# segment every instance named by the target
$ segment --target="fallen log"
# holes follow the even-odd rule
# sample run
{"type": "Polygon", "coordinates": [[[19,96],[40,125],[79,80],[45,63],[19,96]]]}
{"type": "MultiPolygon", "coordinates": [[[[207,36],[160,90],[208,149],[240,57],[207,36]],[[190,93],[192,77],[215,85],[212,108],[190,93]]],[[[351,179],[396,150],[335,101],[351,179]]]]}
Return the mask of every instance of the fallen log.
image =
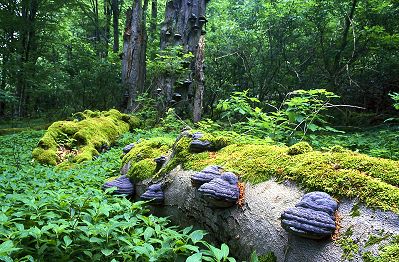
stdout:
{"type": "MultiPolygon", "coordinates": [[[[261,255],[273,252],[278,261],[343,261],[347,260],[362,261],[365,256],[378,255],[379,249],[399,234],[398,200],[399,196],[398,180],[399,162],[371,157],[338,148],[326,152],[314,151],[309,145],[302,143],[289,148],[270,145],[261,141],[251,142],[242,142],[242,137],[229,134],[221,135],[206,134],[202,136],[186,133],[178,138],[160,172],[155,162],[144,169],[140,169],[139,162],[148,163],[156,154],[140,154],[140,150],[131,152],[123,161],[123,173],[128,175],[136,184],[136,198],[143,194],[151,184],[160,183],[164,191],[164,205],[150,208],[155,215],[169,217],[172,222],[181,226],[193,225],[209,232],[209,240],[218,243],[224,242],[229,245],[234,256],[245,261],[254,250],[261,255]],[[319,240],[309,239],[287,233],[281,226],[281,214],[286,210],[295,206],[307,191],[326,191],[340,201],[336,217],[337,230],[331,238],[319,240]],[[226,208],[214,208],[192,184],[191,178],[195,173],[210,164],[219,165],[226,171],[235,172],[245,184],[243,203],[226,208]],[[190,142],[199,139],[210,144],[200,150],[195,147],[197,153],[190,152],[190,142]]],[[[166,154],[165,143],[159,143],[158,139],[143,142],[147,151],[149,145],[154,145],[155,152],[166,154]]]]}

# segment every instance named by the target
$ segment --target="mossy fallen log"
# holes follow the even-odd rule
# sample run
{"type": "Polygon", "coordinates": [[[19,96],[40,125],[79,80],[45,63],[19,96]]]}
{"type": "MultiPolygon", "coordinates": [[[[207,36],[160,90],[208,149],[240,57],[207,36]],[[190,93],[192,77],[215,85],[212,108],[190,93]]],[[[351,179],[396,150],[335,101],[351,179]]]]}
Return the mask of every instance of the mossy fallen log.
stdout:
{"type": "Polygon", "coordinates": [[[88,110],[75,114],[71,120],[54,122],[47,130],[32,153],[34,159],[43,164],[56,165],[63,162],[74,163],[79,163],[91,159],[102,151],[110,147],[117,139],[120,135],[130,130],[139,126],[139,121],[137,117],[121,113],[118,110],[112,109],[104,112],[95,111],[95,112],[88,110]]]}
{"type": "MultiPolygon", "coordinates": [[[[161,183],[165,191],[165,206],[151,208],[156,215],[167,216],[175,223],[183,226],[192,224],[209,231],[212,240],[228,243],[240,259],[247,259],[249,254],[254,250],[261,255],[273,250],[279,261],[339,261],[351,257],[358,261],[368,254],[378,255],[378,249],[399,233],[399,161],[376,158],[335,147],[329,151],[316,151],[304,143],[290,147],[273,145],[268,141],[257,140],[233,133],[205,134],[198,139],[211,142],[207,152],[196,153],[190,152],[190,145],[194,139],[190,133],[186,132],[169,148],[163,147],[162,154],[170,153],[168,160],[158,172],[155,162],[142,169],[136,159],[140,154],[140,143],[135,147],[137,150],[126,156],[123,162],[135,166],[134,170],[125,167],[128,174],[136,183],[137,196],[143,193],[150,184],[161,183]],[[325,191],[340,201],[338,212],[340,219],[340,240],[334,242],[330,240],[317,241],[300,238],[289,234],[282,229],[280,218],[282,212],[297,203],[306,191],[325,191]],[[195,187],[190,184],[194,171],[199,171],[210,165],[217,165],[238,175],[241,181],[245,183],[244,205],[222,209],[210,207],[195,187]],[[371,238],[378,236],[387,240],[373,245],[368,244],[371,238]]],[[[160,154],[159,145],[146,147],[147,163],[160,154]]]]}

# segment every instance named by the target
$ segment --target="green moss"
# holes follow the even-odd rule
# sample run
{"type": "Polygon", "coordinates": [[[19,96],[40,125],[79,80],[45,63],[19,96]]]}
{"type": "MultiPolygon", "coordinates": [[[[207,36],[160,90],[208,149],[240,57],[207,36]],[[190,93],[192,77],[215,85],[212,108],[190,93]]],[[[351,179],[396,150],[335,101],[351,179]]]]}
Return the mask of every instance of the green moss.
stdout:
{"type": "Polygon", "coordinates": [[[156,164],[154,160],[157,157],[168,154],[175,139],[167,138],[151,138],[151,139],[140,142],[125,155],[122,160],[123,165],[129,162],[131,163],[131,165],[128,173],[128,177],[134,181],[138,181],[153,177],[156,173],[156,164]]]}
{"type": "Polygon", "coordinates": [[[304,142],[300,142],[298,143],[293,145],[289,147],[288,152],[286,152],[290,155],[296,155],[306,153],[311,151],[314,149],[308,144],[310,143],[304,142]]]}
{"type": "MultiPolygon", "coordinates": [[[[399,162],[395,161],[370,157],[349,151],[336,153],[332,152],[309,151],[295,155],[289,155],[290,148],[283,146],[269,145],[265,143],[252,144],[240,143],[236,138],[224,140],[223,145],[227,145],[218,151],[195,154],[189,152],[190,138],[184,137],[175,146],[175,155],[162,172],[166,173],[181,164],[184,169],[200,170],[209,164],[217,164],[238,174],[242,180],[256,184],[274,177],[280,180],[293,180],[308,190],[319,190],[324,191],[338,198],[344,197],[357,198],[371,207],[375,207],[399,213],[399,190],[398,186],[399,162]]],[[[203,139],[217,139],[216,137],[206,134],[203,139]]]]}
{"type": "Polygon", "coordinates": [[[138,121],[135,117],[123,114],[113,108],[112,110],[101,112],[88,110],[74,115],[75,121],[59,121],[52,124],[38,143],[38,147],[34,151],[33,156],[39,163],[54,165],[63,161],[57,154],[58,150],[64,148],[78,150],[78,154],[71,161],[78,163],[88,160],[91,160],[94,156],[98,155],[100,150],[104,146],[109,146],[113,144],[120,135],[128,131],[132,128],[136,128],[138,126],[130,126],[130,122],[136,125],[138,121]]]}
{"type": "Polygon", "coordinates": [[[258,261],[261,262],[277,262],[277,258],[274,254],[273,252],[269,252],[265,254],[258,257],[258,261]]]}
{"type": "Polygon", "coordinates": [[[370,253],[368,252],[363,255],[363,260],[367,262],[388,262],[399,261],[399,236],[395,236],[391,243],[381,248],[378,256],[374,256],[370,253]]]}
{"type": "Polygon", "coordinates": [[[333,152],[334,152],[338,153],[347,151],[345,148],[339,145],[334,145],[336,146],[331,147],[330,151],[333,152]]]}
{"type": "Polygon", "coordinates": [[[359,246],[356,242],[356,241],[352,239],[352,235],[353,233],[351,229],[350,227],[338,241],[338,243],[342,249],[343,251],[342,260],[345,261],[349,261],[353,260],[354,256],[354,255],[359,253],[359,246]]]}
{"type": "Polygon", "coordinates": [[[33,150],[32,155],[37,161],[41,163],[45,163],[51,165],[56,165],[57,163],[57,155],[55,150],[49,149],[46,150],[38,147],[33,150]]]}

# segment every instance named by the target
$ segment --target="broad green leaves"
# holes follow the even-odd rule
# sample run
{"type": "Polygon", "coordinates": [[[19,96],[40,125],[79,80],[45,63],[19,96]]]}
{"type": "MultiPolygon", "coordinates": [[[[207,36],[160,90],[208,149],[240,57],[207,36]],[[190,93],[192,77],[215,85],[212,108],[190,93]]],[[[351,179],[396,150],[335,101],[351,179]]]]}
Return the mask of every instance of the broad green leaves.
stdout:
{"type": "MultiPolygon", "coordinates": [[[[46,255],[51,254],[53,260],[108,261],[174,261],[177,257],[195,259],[202,256],[210,261],[228,261],[229,248],[225,245],[219,250],[203,240],[205,232],[198,230],[193,231],[192,226],[181,230],[171,226],[166,218],[159,218],[148,214],[144,206],[144,202],[131,202],[125,198],[113,196],[107,192],[99,190],[106,177],[116,175],[120,162],[120,148],[113,148],[95,160],[78,166],[70,170],[59,170],[30,163],[30,152],[42,134],[35,132],[0,137],[0,143],[5,146],[0,148],[0,169],[3,173],[0,177],[0,201],[2,205],[0,209],[0,260],[9,261],[30,257],[34,260],[46,260],[46,255]],[[15,164],[16,160],[22,164],[19,170],[15,164]],[[18,150],[12,147],[14,143],[18,146],[18,150]]],[[[120,145],[132,142],[130,137],[123,137],[120,145]]],[[[136,140],[146,135],[138,134],[136,140]]]]}

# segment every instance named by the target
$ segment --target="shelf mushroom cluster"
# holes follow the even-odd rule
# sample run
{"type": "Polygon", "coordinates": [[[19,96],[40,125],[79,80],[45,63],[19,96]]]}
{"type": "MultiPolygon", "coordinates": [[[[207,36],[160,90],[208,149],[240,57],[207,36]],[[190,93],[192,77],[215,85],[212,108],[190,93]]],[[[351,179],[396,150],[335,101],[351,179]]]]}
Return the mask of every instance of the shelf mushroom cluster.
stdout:
{"type": "Polygon", "coordinates": [[[312,193],[305,194],[297,205],[284,211],[281,216],[281,226],[287,231],[302,237],[314,239],[321,239],[329,237],[334,233],[336,226],[334,214],[338,207],[338,202],[325,192],[310,192],[312,193]]]}
{"type": "Polygon", "coordinates": [[[196,132],[191,135],[192,139],[192,141],[190,144],[190,151],[196,153],[200,153],[209,150],[211,146],[211,142],[210,142],[206,140],[200,140],[203,136],[204,135],[200,132],[196,132]]]}
{"type": "Polygon", "coordinates": [[[222,169],[218,166],[209,166],[202,170],[192,175],[191,180],[192,185],[198,189],[204,199],[208,201],[212,205],[216,207],[230,207],[234,205],[237,201],[239,197],[239,193],[238,180],[237,176],[231,172],[226,172],[222,173],[222,169]]]}
{"type": "Polygon", "coordinates": [[[126,195],[130,195],[134,194],[134,185],[126,175],[123,175],[111,181],[106,182],[102,187],[105,190],[109,188],[116,187],[116,190],[112,192],[115,194],[122,195],[120,194],[126,195]]]}

